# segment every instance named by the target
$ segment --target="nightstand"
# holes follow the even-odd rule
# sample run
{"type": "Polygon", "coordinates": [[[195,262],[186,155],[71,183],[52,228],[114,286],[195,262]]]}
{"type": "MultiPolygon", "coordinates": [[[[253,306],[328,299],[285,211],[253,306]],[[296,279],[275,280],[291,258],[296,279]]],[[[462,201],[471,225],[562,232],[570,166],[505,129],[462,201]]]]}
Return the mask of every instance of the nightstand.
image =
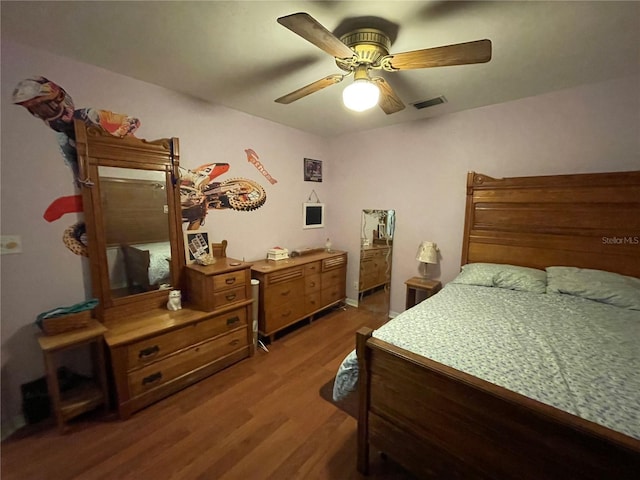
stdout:
{"type": "Polygon", "coordinates": [[[83,413],[103,405],[108,409],[108,395],[103,340],[103,335],[107,329],[98,321],[91,319],[86,327],[54,335],[41,335],[38,339],[44,358],[49,394],[59,430],[63,434],[66,429],[66,421],[83,413]],[[91,346],[94,372],[94,380],[83,383],[66,392],[61,392],[57,374],[57,363],[54,357],[60,352],[81,347],[86,345],[91,346]]]}
{"type": "MultiPolygon", "coordinates": [[[[418,291],[426,293],[425,299],[428,298],[438,292],[442,287],[441,282],[436,280],[425,279],[421,277],[413,277],[406,281],[405,280],[406,288],[406,310],[416,305],[416,299],[418,291]]],[[[423,299],[419,301],[425,300],[423,299]]]]}

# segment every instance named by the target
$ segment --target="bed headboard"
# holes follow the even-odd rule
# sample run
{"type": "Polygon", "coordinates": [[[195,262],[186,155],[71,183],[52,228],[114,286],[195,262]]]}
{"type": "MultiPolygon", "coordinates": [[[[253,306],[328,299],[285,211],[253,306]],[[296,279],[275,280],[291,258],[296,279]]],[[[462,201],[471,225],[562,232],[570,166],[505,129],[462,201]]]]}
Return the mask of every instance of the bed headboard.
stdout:
{"type": "Polygon", "coordinates": [[[506,178],[498,179],[473,172],[468,172],[466,209],[462,257],[462,265],[475,262],[503,263],[541,268],[553,265],[563,265],[604,270],[640,277],[640,171],[624,172],[506,178]]]}

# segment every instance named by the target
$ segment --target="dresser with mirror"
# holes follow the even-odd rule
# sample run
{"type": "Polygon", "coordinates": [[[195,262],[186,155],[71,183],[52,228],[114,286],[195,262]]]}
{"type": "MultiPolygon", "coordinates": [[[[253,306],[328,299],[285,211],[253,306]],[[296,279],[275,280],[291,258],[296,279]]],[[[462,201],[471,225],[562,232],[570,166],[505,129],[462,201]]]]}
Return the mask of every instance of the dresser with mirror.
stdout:
{"type": "MultiPolygon", "coordinates": [[[[210,308],[202,308],[202,303],[185,301],[182,309],[174,311],[166,308],[170,290],[182,290],[183,298],[188,298],[185,278],[185,255],[182,228],[179,173],[179,142],[175,137],[149,141],[132,137],[116,138],[99,128],[76,121],[75,127],[93,294],[100,301],[94,314],[107,329],[104,336],[108,349],[108,361],[115,402],[122,418],[252,354],[254,350],[250,321],[252,300],[250,295],[237,295],[210,308]]],[[[215,264],[195,271],[217,285],[216,278],[224,279],[232,275],[246,280],[245,291],[250,292],[250,264],[223,258],[215,264]]]]}

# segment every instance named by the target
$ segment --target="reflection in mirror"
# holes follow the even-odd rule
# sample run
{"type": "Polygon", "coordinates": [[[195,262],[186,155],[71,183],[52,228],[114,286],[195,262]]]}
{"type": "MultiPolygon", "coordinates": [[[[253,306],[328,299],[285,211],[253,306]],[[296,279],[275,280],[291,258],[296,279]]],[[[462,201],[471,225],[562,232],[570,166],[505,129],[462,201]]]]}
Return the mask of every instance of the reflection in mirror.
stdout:
{"type": "Polygon", "coordinates": [[[160,289],[170,288],[171,276],[171,247],[170,242],[166,178],[164,172],[158,171],[99,166],[101,204],[104,228],[109,280],[112,297],[118,298],[160,289]]]}
{"type": "Polygon", "coordinates": [[[395,226],[395,210],[363,210],[361,226],[361,241],[359,287],[359,298],[358,307],[387,318],[390,308],[390,291],[393,242],[395,226]]]}

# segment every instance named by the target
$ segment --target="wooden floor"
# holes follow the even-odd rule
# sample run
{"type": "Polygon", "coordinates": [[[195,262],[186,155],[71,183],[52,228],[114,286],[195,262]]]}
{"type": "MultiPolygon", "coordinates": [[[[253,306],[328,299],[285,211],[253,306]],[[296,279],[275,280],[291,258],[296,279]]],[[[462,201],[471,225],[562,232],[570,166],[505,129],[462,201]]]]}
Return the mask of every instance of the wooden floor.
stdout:
{"type": "MultiPolygon", "coordinates": [[[[214,375],[121,421],[113,415],[89,414],[72,421],[70,432],[61,436],[50,421],[26,427],[1,444],[1,476],[3,480],[61,479],[239,479],[243,480],[276,479],[324,479],[347,480],[365,478],[356,473],[356,420],[321,397],[318,392],[335,374],[342,359],[354,347],[356,330],[362,326],[379,327],[385,318],[363,310],[348,307],[329,313],[273,342],[268,353],[259,350],[255,356],[214,375]]],[[[372,453],[371,479],[408,479],[412,478],[391,461],[372,453]]]]}

